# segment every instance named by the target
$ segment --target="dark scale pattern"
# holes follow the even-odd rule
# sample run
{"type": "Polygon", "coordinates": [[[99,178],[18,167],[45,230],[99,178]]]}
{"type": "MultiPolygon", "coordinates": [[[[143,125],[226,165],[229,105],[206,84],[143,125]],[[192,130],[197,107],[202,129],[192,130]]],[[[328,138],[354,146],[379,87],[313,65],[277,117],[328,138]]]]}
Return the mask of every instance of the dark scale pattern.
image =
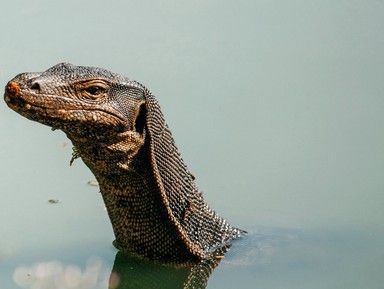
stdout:
{"type": "Polygon", "coordinates": [[[182,237],[194,254],[202,258],[208,258],[209,254],[240,235],[242,231],[231,226],[222,218],[215,213],[204,201],[201,193],[196,186],[193,175],[189,172],[178,151],[170,131],[167,126],[157,101],[148,91],[146,97],[146,103],[148,112],[147,119],[147,127],[149,132],[151,155],[151,162],[156,181],[163,198],[166,207],[182,237]]]}
{"type": "Polygon", "coordinates": [[[4,97],[9,107],[27,118],[64,131],[74,146],[74,158],[80,157],[91,170],[99,182],[101,192],[115,233],[117,246],[124,251],[134,252],[152,259],[172,261],[182,261],[194,259],[203,259],[208,260],[229,244],[231,240],[240,236],[243,231],[231,226],[227,222],[208,207],[195,183],[194,176],[189,172],[178,151],[156,99],[144,86],[137,82],[103,69],[91,67],[76,66],[66,63],[61,63],[41,73],[23,73],[18,75],[8,83],[4,97]]]}

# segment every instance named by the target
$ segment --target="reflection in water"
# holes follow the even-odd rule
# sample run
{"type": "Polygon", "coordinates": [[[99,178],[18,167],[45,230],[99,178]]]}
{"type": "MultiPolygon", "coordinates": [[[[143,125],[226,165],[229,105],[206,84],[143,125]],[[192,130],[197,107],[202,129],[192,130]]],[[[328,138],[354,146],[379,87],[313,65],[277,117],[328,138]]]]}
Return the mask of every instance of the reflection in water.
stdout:
{"type": "Polygon", "coordinates": [[[19,286],[23,288],[40,289],[88,289],[104,289],[108,288],[109,273],[106,267],[99,258],[90,258],[87,263],[83,272],[80,267],[72,264],[66,265],[59,261],[43,262],[37,263],[30,267],[19,266],[14,270],[13,277],[14,282],[19,286]]]}
{"type": "Polygon", "coordinates": [[[128,256],[120,252],[118,252],[116,256],[114,266],[111,275],[110,284],[110,288],[117,289],[147,289],[151,288],[156,289],[182,288],[187,289],[202,289],[206,288],[209,277],[213,270],[219,263],[220,259],[216,258],[216,259],[205,260],[197,263],[181,265],[165,265],[159,264],[136,257],[128,256]]]}
{"type": "Polygon", "coordinates": [[[125,289],[131,288],[140,289],[147,289],[151,288],[156,289],[182,288],[189,289],[202,289],[206,288],[209,276],[220,261],[220,258],[213,259],[191,264],[165,265],[160,264],[118,252],[116,256],[112,272],[110,274],[107,268],[99,258],[93,258],[88,261],[83,271],[78,265],[65,265],[59,261],[43,262],[37,263],[30,267],[19,266],[14,270],[13,277],[14,282],[21,288],[42,289],[125,289]]]}

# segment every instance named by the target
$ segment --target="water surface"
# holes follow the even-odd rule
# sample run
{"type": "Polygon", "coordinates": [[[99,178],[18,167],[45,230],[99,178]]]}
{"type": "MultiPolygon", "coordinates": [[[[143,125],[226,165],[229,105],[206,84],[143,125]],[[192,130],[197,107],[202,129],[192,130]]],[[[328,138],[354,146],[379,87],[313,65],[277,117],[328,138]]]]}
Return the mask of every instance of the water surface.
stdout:
{"type": "MultiPolygon", "coordinates": [[[[147,85],[158,98],[184,158],[212,207],[235,224],[249,231],[248,236],[236,243],[210,276],[206,288],[383,288],[384,246],[384,33],[384,1],[378,1],[156,1],[74,1],[54,2],[45,0],[29,1],[3,2],[0,23],[0,84],[3,88],[9,79],[22,71],[41,71],[61,61],[103,67],[128,76],[147,85]]],[[[69,168],[72,146],[63,134],[27,120],[8,109],[4,102],[0,105],[0,195],[0,288],[106,288],[113,268],[123,273],[125,288],[159,288],[165,284],[180,287],[187,273],[181,270],[166,269],[132,259],[121,259],[112,245],[113,233],[97,187],[87,184],[94,177],[79,159],[69,168]]]]}

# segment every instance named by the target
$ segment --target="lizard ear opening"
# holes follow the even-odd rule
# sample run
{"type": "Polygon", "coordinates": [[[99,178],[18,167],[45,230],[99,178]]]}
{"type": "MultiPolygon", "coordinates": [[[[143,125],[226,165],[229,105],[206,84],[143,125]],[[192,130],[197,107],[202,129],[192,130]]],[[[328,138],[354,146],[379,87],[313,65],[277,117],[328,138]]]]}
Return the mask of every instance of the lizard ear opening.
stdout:
{"type": "Polygon", "coordinates": [[[141,134],[143,134],[146,122],[146,120],[147,110],[145,105],[144,103],[140,105],[138,114],[135,121],[134,125],[135,131],[141,134]]]}

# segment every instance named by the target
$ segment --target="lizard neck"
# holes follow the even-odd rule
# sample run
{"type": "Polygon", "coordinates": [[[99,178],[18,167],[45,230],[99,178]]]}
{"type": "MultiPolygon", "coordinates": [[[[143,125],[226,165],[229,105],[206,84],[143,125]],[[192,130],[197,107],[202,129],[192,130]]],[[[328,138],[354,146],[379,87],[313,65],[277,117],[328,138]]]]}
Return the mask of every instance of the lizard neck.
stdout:
{"type": "Polygon", "coordinates": [[[108,142],[86,141],[76,138],[71,139],[78,154],[93,173],[98,181],[100,189],[113,229],[116,239],[115,243],[119,249],[131,252],[140,252],[147,257],[155,259],[176,259],[181,260],[194,258],[180,238],[176,228],[169,217],[163,200],[155,182],[149,158],[149,144],[144,142],[145,133],[142,135],[129,133],[116,139],[108,139],[108,142]]]}

